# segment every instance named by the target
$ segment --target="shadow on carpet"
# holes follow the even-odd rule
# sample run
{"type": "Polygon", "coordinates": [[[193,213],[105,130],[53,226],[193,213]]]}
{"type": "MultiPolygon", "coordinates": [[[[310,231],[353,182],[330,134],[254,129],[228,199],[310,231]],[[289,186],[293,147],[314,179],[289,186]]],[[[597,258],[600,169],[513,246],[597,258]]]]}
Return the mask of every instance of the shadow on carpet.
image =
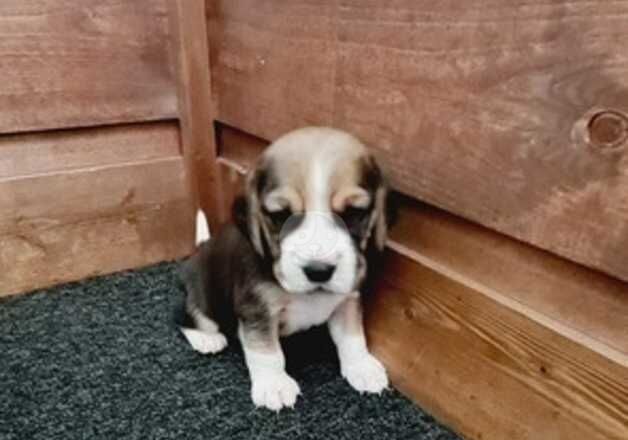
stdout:
{"type": "Polygon", "coordinates": [[[300,384],[302,392],[295,410],[276,414],[254,408],[250,400],[248,378],[239,347],[233,345],[220,355],[207,357],[197,354],[187,345],[173,323],[173,309],[182,302],[183,288],[176,273],[174,264],[170,263],[58,287],[0,302],[0,439],[173,439],[409,439],[454,440],[458,438],[395,391],[386,392],[383,396],[361,396],[350,388],[340,376],[332,344],[325,331],[319,329],[288,339],[285,343],[289,371],[300,384]]]}

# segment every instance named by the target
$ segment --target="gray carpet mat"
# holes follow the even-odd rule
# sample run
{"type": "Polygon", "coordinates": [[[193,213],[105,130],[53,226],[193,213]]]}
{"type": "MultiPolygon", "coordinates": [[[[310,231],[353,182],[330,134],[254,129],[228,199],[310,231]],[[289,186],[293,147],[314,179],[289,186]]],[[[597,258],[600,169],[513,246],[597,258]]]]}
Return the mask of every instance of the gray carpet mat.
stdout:
{"type": "Polygon", "coordinates": [[[249,383],[240,348],[233,342],[225,352],[215,356],[202,356],[191,350],[173,324],[173,310],[182,302],[183,290],[173,262],[49,289],[0,301],[0,440],[73,439],[399,439],[454,440],[456,436],[395,391],[390,391],[381,396],[361,396],[350,388],[340,376],[332,345],[323,328],[285,340],[289,371],[301,385],[302,393],[295,409],[277,414],[254,408],[249,398],[249,383]]]}

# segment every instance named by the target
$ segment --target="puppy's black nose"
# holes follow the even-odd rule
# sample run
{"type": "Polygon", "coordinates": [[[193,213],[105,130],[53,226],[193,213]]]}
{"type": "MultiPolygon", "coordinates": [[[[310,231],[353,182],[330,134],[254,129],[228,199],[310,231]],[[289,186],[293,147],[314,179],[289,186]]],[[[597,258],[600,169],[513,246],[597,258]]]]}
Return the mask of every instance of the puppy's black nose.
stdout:
{"type": "Polygon", "coordinates": [[[332,276],[335,270],[336,266],[330,264],[319,262],[311,262],[303,268],[304,273],[310,281],[318,283],[322,283],[328,281],[332,276]]]}

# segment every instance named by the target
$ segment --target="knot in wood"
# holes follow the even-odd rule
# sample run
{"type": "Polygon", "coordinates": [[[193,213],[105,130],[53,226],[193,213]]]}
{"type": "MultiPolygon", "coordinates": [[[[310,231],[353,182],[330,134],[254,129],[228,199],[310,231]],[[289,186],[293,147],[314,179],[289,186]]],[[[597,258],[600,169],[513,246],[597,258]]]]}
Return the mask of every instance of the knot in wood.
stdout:
{"type": "Polygon", "coordinates": [[[628,117],[620,112],[614,111],[601,111],[591,116],[588,125],[588,136],[589,144],[594,148],[606,150],[615,150],[624,147],[628,139],[628,117]]]}

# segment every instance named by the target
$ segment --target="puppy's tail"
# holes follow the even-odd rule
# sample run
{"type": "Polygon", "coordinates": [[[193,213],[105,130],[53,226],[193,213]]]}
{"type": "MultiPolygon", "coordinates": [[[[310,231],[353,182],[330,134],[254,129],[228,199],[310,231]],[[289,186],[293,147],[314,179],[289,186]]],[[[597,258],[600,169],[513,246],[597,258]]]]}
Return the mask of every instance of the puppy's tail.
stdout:
{"type": "Polygon", "coordinates": [[[196,219],[196,239],[195,241],[197,246],[206,241],[210,239],[210,234],[208,224],[206,217],[204,213],[201,209],[198,209],[196,219]]]}

